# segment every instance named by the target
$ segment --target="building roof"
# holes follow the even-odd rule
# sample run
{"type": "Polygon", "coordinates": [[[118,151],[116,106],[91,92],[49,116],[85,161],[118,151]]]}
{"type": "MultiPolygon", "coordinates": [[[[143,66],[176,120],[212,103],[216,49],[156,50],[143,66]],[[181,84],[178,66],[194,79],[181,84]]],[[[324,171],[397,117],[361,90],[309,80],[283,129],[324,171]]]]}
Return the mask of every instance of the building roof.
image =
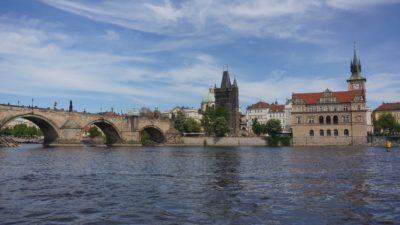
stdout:
{"type": "Polygon", "coordinates": [[[396,102],[398,103],[383,103],[378,107],[373,111],[383,111],[396,110],[400,110],[400,102],[396,102]]]}
{"type": "Polygon", "coordinates": [[[214,92],[212,88],[210,88],[209,93],[208,91],[207,95],[203,96],[202,101],[202,103],[206,103],[215,102],[215,96],[214,92]]]}
{"type": "Polygon", "coordinates": [[[256,103],[250,106],[249,105],[247,109],[260,109],[269,108],[270,104],[269,104],[265,102],[260,101],[256,103]]]}
{"type": "MultiPolygon", "coordinates": [[[[356,96],[363,96],[364,94],[363,90],[353,90],[351,91],[344,91],[330,92],[336,99],[336,103],[343,103],[352,102],[356,96]]],[[[327,92],[320,92],[316,93],[293,93],[292,96],[293,99],[300,99],[304,100],[306,104],[316,104],[323,95],[323,94],[327,92]]]]}
{"type": "Polygon", "coordinates": [[[285,108],[285,105],[277,104],[271,104],[269,108],[270,110],[268,111],[273,112],[284,112],[285,108]]]}

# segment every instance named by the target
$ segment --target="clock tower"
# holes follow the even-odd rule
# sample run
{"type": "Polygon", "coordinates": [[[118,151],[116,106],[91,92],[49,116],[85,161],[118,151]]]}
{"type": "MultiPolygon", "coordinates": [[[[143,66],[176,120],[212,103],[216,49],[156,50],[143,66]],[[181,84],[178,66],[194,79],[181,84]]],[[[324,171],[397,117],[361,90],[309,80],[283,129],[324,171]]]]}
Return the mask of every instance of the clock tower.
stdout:
{"type": "Polygon", "coordinates": [[[361,63],[359,58],[357,56],[355,48],[354,50],[354,55],[350,65],[351,75],[349,79],[347,80],[348,86],[348,90],[364,90],[365,92],[365,88],[366,78],[362,77],[361,72],[361,63]]]}

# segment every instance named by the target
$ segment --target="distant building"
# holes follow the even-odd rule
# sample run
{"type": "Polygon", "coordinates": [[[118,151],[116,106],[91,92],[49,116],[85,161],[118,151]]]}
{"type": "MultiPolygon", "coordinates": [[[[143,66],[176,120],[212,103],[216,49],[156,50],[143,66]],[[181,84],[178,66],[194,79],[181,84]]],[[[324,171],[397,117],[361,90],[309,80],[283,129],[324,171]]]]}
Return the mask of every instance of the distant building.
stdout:
{"type": "Polygon", "coordinates": [[[214,108],[215,106],[215,99],[214,88],[210,87],[212,88],[209,88],[209,92],[202,98],[201,107],[201,112],[205,112],[207,108],[214,108]]]}
{"type": "Polygon", "coordinates": [[[198,110],[193,108],[194,107],[188,108],[190,107],[183,107],[176,106],[176,107],[166,112],[163,112],[162,114],[172,120],[173,120],[176,118],[177,114],[179,111],[183,112],[186,118],[192,118],[199,122],[200,122],[202,118],[202,114],[200,114],[198,110]]]}
{"type": "Polygon", "coordinates": [[[238,136],[240,128],[240,123],[239,100],[239,92],[237,83],[235,78],[233,83],[231,83],[229,73],[229,72],[224,70],[220,88],[214,88],[215,98],[215,107],[223,107],[229,111],[229,126],[230,132],[228,133],[232,136],[238,136]]]}
{"type": "Polygon", "coordinates": [[[290,123],[291,103],[289,100],[286,105],[277,103],[279,102],[275,102],[271,104],[266,102],[260,101],[247,107],[246,115],[247,125],[247,130],[252,131],[252,125],[255,118],[261,124],[265,124],[271,119],[275,119],[280,121],[282,128],[283,133],[291,133],[290,123]]]}
{"type": "Polygon", "coordinates": [[[247,126],[247,130],[250,131],[252,130],[252,125],[254,120],[257,119],[257,121],[261,124],[266,124],[266,123],[268,119],[268,113],[270,105],[269,103],[261,101],[258,102],[248,107],[247,106],[246,114],[247,126]]]}
{"type": "Polygon", "coordinates": [[[350,65],[351,75],[347,81],[348,87],[348,91],[332,91],[327,88],[324,92],[310,93],[292,93],[292,116],[293,144],[298,146],[317,145],[357,145],[366,143],[367,132],[369,131],[367,113],[365,90],[366,79],[361,76],[361,64],[354,50],[354,55],[350,65]]]}
{"type": "Polygon", "coordinates": [[[373,119],[376,120],[383,114],[388,113],[393,115],[398,123],[400,123],[400,102],[396,102],[398,103],[383,103],[374,110],[372,114],[373,115],[373,119]]]}

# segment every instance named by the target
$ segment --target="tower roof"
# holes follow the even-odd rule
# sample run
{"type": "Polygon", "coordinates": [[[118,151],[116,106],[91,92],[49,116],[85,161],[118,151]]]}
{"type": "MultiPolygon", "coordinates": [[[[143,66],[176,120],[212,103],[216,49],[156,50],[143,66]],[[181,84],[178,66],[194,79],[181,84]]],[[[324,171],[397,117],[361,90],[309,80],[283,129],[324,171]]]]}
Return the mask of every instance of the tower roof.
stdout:
{"type": "Polygon", "coordinates": [[[356,48],[354,48],[354,51],[353,58],[350,65],[351,76],[350,76],[349,80],[358,80],[360,79],[365,80],[365,79],[361,74],[361,62],[358,56],[357,55],[356,48]]]}
{"type": "Polygon", "coordinates": [[[228,71],[223,71],[223,75],[221,83],[221,88],[227,88],[231,87],[231,83],[229,73],[228,71]]]}

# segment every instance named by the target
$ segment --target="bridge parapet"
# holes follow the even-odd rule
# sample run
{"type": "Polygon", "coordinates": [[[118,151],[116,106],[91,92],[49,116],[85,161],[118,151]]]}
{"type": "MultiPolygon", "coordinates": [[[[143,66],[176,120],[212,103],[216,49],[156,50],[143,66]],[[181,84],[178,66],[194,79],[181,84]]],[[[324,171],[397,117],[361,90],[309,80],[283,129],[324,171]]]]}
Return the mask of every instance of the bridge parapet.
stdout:
{"type": "Polygon", "coordinates": [[[144,117],[133,117],[125,116],[94,114],[95,113],[72,112],[42,108],[24,107],[0,104],[0,128],[6,125],[7,123],[16,118],[23,118],[31,121],[40,127],[44,134],[46,145],[55,145],[59,144],[66,145],[70,144],[75,146],[82,143],[84,130],[87,126],[95,125],[101,129],[106,136],[107,140],[107,144],[111,145],[116,144],[140,144],[140,132],[149,127],[152,127],[159,131],[166,141],[171,140],[165,137],[173,127],[170,120],[162,119],[151,119],[144,117]]]}

